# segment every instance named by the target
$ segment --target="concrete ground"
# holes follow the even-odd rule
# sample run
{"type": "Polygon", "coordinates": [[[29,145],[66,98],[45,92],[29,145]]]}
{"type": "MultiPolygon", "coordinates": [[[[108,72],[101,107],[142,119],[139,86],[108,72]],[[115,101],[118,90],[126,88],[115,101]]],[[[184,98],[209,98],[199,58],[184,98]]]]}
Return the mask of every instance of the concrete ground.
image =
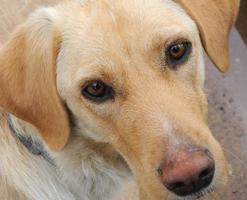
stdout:
{"type": "Polygon", "coordinates": [[[247,200],[247,120],[247,50],[246,46],[236,30],[233,30],[231,37],[231,70],[226,74],[220,74],[212,65],[208,60],[206,60],[207,66],[207,77],[206,86],[209,99],[209,122],[214,134],[223,147],[229,161],[232,166],[232,172],[231,181],[225,194],[221,199],[228,200],[247,200]]]}

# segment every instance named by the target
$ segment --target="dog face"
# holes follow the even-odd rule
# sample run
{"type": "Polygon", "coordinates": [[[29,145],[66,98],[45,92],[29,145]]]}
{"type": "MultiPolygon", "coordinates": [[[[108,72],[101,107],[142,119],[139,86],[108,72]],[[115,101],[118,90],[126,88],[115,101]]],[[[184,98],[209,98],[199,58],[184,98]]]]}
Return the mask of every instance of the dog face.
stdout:
{"type": "Polygon", "coordinates": [[[1,91],[0,102],[5,109],[36,126],[50,148],[54,150],[61,149],[67,142],[72,128],[69,122],[66,106],[73,119],[73,130],[91,140],[112,145],[118,153],[122,155],[128,164],[138,185],[140,195],[140,199],[175,199],[181,196],[186,197],[197,197],[214,189],[222,188],[227,179],[227,166],[220,146],[211,134],[207,124],[207,103],[203,88],[204,78],[204,70],[201,40],[210,57],[222,71],[226,70],[228,53],[226,39],[218,46],[208,38],[227,37],[236,11],[229,15],[229,22],[226,22],[223,33],[216,36],[204,27],[204,18],[195,22],[192,18],[200,18],[194,7],[182,1],[178,4],[171,1],[154,0],[150,1],[139,0],[131,1],[101,1],[67,2],[54,8],[44,9],[31,16],[28,22],[20,27],[2,50],[0,56],[1,75],[0,84],[1,91]],[[218,58],[215,52],[222,53],[222,59],[218,58]],[[184,7],[190,13],[190,17],[180,6],[184,7]]]}

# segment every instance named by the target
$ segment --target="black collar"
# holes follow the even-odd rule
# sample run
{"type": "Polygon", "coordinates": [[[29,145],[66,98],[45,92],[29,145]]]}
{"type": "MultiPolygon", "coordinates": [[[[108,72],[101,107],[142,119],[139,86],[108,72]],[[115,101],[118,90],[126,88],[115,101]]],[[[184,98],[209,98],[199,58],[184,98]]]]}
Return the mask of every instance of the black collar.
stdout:
{"type": "Polygon", "coordinates": [[[34,155],[43,157],[45,160],[54,166],[55,166],[54,162],[50,155],[48,153],[44,148],[42,144],[38,141],[34,141],[30,136],[26,136],[25,134],[20,132],[20,131],[16,129],[13,123],[13,121],[9,113],[7,113],[6,117],[8,124],[9,127],[13,136],[19,140],[29,151],[31,153],[34,155]]]}

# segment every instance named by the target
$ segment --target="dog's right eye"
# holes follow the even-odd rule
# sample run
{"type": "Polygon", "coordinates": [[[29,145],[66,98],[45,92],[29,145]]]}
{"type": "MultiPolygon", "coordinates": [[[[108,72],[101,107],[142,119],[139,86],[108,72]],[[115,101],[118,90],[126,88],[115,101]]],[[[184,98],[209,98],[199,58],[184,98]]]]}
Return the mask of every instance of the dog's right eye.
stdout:
{"type": "Polygon", "coordinates": [[[179,41],[172,43],[166,50],[165,54],[166,56],[166,63],[167,63],[169,67],[177,69],[176,68],[177,66],[182,64],[186,62],[188,60],[192,47],[192,46],[191,42],[187,41],[179,41]]]}
{"type": "Polygon", "coordinates": [[[97,103],[101,103],[114,98],[114,93],[112,87],[106,84],[102,81],[98,80],[94,81],[92,81],[87,84],[86,85],[82,90],[82,95],[87,99],[97,103]]]}

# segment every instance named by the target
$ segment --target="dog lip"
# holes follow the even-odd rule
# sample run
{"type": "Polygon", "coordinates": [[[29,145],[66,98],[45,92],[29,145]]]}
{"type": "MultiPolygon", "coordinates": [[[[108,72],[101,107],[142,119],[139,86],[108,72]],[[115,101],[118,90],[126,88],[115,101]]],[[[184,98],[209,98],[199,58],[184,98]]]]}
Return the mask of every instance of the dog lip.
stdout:
{"type": "Polygon", "coordinates": [[[201,190],[189,195],[185,196],[178,196],[178,198],[176,199],[181,200],[179,199],[184,200],[194,200],[201,199],[201,198],[206,196],[214,192],[215,190],[215,186],[208,186],[210,187],[201,190]]]}

